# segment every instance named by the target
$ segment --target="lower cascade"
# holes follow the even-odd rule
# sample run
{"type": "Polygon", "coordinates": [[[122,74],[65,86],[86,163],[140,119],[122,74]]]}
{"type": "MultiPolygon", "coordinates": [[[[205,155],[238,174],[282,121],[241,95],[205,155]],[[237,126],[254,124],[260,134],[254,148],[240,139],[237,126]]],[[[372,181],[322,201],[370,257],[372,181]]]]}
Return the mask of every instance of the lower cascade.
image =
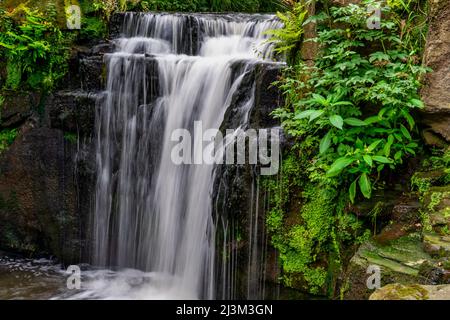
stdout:
{"type": "MultiPolygon", "coordinates": [[[[218,228],[223,228],[223,241],[229,238],[233,228],[228,228],[229,222],[215,217],[213,201],[214,185],[217,175],[214,164],[175,164],[171,158],[175,143],[172,136],[176,130],[183,129],[193,133],[199,122],[204,130],[221,128],[227,111],[233,103],[233,98],[247,75],[260,63],[273,63],[272,45],[267,42],[266,30],[282,27],[274,15],[216,15],[146,14],[126,13],[124,17],[121,37],[114,40],[116,52],[106,55],[107,87],[100,101],[96,119],[97,133],[97,179],[93,217],[93,265],[117,271],[95,271],[87,292],[81,293],[82,297],[103,298],[194,299],[233,298],[233,283],[223,284],[233,280],[233,262],[220,265],[216,245],[218,228]],[[130,284],[129,277],[140,280],[130,284]]],[[[238,128],[248,128],[249,113],[255,104],[254,90],[251,85],[245,103],[240,107],[238,128]]],[[[257,263],[254,255],[250,254],[248,272],[253,273],[257,263]]],[[[256,237],[258,214],[252,224],[252,237],[256,237]]],[[[202,151],[193,148],[194,161],[202,151]]],[[[257,298],[250,294],[251,289],[247,298],[257,298]]]]}

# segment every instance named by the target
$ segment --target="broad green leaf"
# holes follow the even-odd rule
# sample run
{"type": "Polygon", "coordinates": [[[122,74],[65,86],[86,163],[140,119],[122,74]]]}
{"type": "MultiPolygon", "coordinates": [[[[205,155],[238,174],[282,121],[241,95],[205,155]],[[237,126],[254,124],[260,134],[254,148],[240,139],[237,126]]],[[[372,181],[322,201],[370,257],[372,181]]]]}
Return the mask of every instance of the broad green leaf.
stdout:
{"type": "Polygon", "coordinates": [[[295,115],[295,119],[302,119],[310,117],[310,116],[316,112],[318,111],[316,110],[308,110],[301,112],[295,115]]]}
{"type": "Polygon", "coordinates": [[[413,131],[414,125],[415,127],[415,122],[413,118],[407,111],[403,110],[402,114],[403,114],[409,125],[411,131],[412,129],[413,131]]]}
{"type": "Polygon", "coordinates": [[[391,133],[388,137],[388,140],[384,147],[384,153],[387,158],[389,156],[391,151],[391,147],[395,139],[393,135],[391,133]]]}
{"type": "Polygon", "coordinates": [[[356,195],[356,186],[357,180],[358,179],[354,180],[352,184],[350,186],[349,191],[349,195],[351,203],[355,203],[354,202],[356,195]]]}
{"type": "Polygon", "coordinates": [[[370,166],[372,166],[372,157],[369,155],[364,155],[363,158],[366,163],[370,166]]]}
{"type": "Polygon", "coordinates": [[[340,157],[342,158],[339,158],[334,162],[329,170],[328,169],[327,175],[328,177],[332,177],[337,175],[346,167],[352,164],[355,160],[354,158],[340,157]]]}
{"type": "Polygon", "coordinates": [[[367,124],[365,125],[370,125],[372,124],[380,121],[380,118],[377,116],[374,116],[367,118],[363,121],[367,124]]]}
{"type": "Polygon", "coordinates": [[[367,124],[366,122],[356,118],[348,118],[344,120],[345,123],[352,126],[366,126],[367,124]]]}
{"type": "Polygon", "coordinates": [[[325,111],[323,110],[318,110],[316,111],[310,115],[309,120],[310,122],[321,116],[323,114],[324,114],[325,111]]]}
{"type": "Polygon", "coordinates": [[[344,121],[342,117],[338,115],[333,115],[332,117],[331,115],[329,119],[332,125],[342,130],[344,121]]]}
{"type": "Polygon", "coordinates": [[[331,144],[331,131],[329,131],[322,139],[320,143],[320,154],[322,154],[326,152],[329,148],[331,144]]]}
{"type": "Polygon", "coordinates": [[[397,160],[401,159],[402,155],[402,151],[397,151],[394,156],[394,159],[397,160]]]}
{"type": "Polygon", "coordinates": [[[374,142],[370,145],[369,146],[367,149],[370,153],[371,152],[383,141],[380,139],[374,142]]]}
{"type": "Polygon", "coordinates": [[[388,164],[392,163],[392,160],[389,159],[383,156],[374,156],[371,158],[375,161],[382,163],[388,164]]]}
{"type": "Polygon", "coordinates": [[[365,198],[370,199],[371,197],[371,183],[366,173],[364,173],[360,176],[359,181],[359,183],[360,189],[365,198]]]}
{"type": "Polygon", "coordinates": [[[412,140],[412,138],[408,130],[404,125],[400,125],[400,129],[404,137],[405,136],[407,139],[412,140]]]}

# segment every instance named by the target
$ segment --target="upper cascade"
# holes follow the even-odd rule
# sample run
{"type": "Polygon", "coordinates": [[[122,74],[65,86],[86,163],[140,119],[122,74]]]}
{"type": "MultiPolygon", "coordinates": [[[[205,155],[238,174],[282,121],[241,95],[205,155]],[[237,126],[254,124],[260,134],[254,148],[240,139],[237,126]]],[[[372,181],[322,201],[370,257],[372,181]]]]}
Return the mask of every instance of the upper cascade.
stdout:
{"type": "Polygon", "coordinates": [[[213,57],[226,55],[244,59],[273,59],[273,45],[268,42],[268,30],[281,28],[282,24],[275,15],[255,15],[235,14],[231,15],[217,14],[165,14],[143,13],[125,13],[122,26],[121,37],[115,41],[119,48],[119,52],[131,54],[147,54],[151,55],[166,54],[183,54],[192,56],[213,57]]]}

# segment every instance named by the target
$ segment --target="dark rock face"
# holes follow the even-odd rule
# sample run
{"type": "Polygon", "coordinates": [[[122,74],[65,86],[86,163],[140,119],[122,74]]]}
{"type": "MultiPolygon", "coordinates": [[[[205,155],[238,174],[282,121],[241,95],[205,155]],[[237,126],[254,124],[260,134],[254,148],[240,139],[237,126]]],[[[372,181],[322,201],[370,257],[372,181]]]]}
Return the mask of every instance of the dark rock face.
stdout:
{"type": "Polygon", "coordinates": [[[0,242],[3,248],[29,253],[54,254],[66,261],[74,260],[74,253],[79,250],[80,245],[77,241],[80,223],[77,213],[76,192],[74,183],[73,156],[75,151],[74,146],[67,142],[62,131],[55,129],[30,127],[16,140],[9,150],[0,160],[1,171],[0,176],[0,219],[1,223],[0,242]]]}
{"type": "Polygon", "coordinates": [[[16,127],[24,123],[27,118],[31,115],[33,110],[39,103],[40,95],[36,93],[26,92],[21,93],[4,91],[1,94],[5,100],[1,106],[0,115],[1,120],[0,125],[1,128],[16,127]]]}
{"type": "Polygon", "coordinates": [[[111,50],[110,43],[101,43],[91,48],[78,47],[73,50],[68,73],[61,85],[63,90],[54,92],[45,96],[28,92],[1,92],[5,99],[1,115],[1,128],[18,128],[18,136],[11,147],[0,155],[0,249],[10,252],[15,252],[30,256],[55,256],[64,263],[76,263],[89,260],[89,219],[95,184],[95,115],[99,93],[103,88],[103,54],[111,50]]]}

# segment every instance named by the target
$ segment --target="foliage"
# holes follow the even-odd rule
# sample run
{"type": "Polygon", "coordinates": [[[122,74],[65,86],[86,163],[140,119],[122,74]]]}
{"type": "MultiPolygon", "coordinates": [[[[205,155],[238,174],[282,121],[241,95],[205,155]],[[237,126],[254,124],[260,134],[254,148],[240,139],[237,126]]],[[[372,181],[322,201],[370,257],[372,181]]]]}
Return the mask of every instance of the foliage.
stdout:
{"type": "Polygon", "coordinates": [[[5,129],[1,131],[0,132],[0,154],[8,148],[14,141],[17,136],[17,129],[5,129]]]}
{"type": "Polygon", "coordinates": [[[62,78],[66,73],[69,50],[70,37],[65,37],[56,24],[56,13],[53,7],[48,7],[47,11],[43,13],[29,9],[24,5],[19,5],[16,9],[11,12],[0,11],[1,20],[0,45],[0,57],[6,59],[7,63],[7,77],[4,85],[9,89],[18,89],[22,84],[32,89],[40,89],[47,90],[52,88],[58,80],[62,78]],[[23,15],[24,19],[13,19],[18,15],[23,15]]]}
{"type": "MultiPolygon", "coordinates": [[[[356,198],[358,188],[365,198],[370,198],[372,191],[381,174],[386,168],[393,169],[404,162],[405,158],[416,153],[419,144],[413,139],[415,122],[411,114],[414,109],[422,108],[423,104],[418,93],[420,76],[427,70],[418,64],[418,57],[406,48],[399,35],[400,30],[394,19],[383,19],[381,30],[371,30],[366,27],[366,10],[364,6],[350,5],[345,7],[330,9],[330,14],[322,17],[317,40],[322,49],[314,66],[310,67],[303,63],[288,71],[285,77],[278,83],[288,96],[289,106],[278,110],[275,114],[283,120],[284,126],[291,135],[304,138],[308,136],[316,138],[317,151],[312,166],[318,170],[326,173],[328,178],[336,178],[344,185],[350,181],[349,194],[352,203],[356,198]],[[301,86],[297,86],[299,79],[307,79],[301,86]],[[335,24],[345,25],[345,28],[334,28],[335,24]]],[[[391,13],[388,8],[384,8],[384,15],[389,18],[391,13]]]]}
{"type": "Polygon", "coordinates": [[[304,32],[303,26],[308,13],[307,8],[308,4],[303,1],[296,2],[289,11],[285,13],[278,12],[277,15],[279,19],[283,22],[285,28],[270,30],[267,32],[271,37],[269,41],[275,44],[276,46],[275,52],[286,56],[289,63],[296,63],[295,58],[298,52],[299,47],[303,40],[302,36],[304,32]]]}
{"type": "Polygon", "coordinates": [[[345,211],[346,195],[338,190],[335,185],[328,185],[324,182],[312,181],[308,168],[307,156],[302,156],[295,147],[288,156],[284,159],[279,180],[270,178],[264,184],[269,191],[271,208],[267,215],[267,227],[272,236],[272,243],[279,252],[283,273],[283,281],[285,285],[296,287],[303,287],[313,293],[323,293],[323,287],[333,288],[336,275],[340,270],[342,264],[341,253],[343,246],[362,241],[366,235],[356,232],[361,229],[361,224],[353,213],[345,211]],[[329,261],[328,268],[322,261],[329,261]],[[300,203],[300,208],[296,209],[300,203]]]}
{"type": "MultiPolygon", "coordinates": [[[[367,4],[374,4],[371,0],[357,5],[323,8],[315,16],[306,18],[300,15],[301,23],[288,22],[282,31],[272,32],[281,52],[293,49],[294,58],[298,46],[293,35],[300,35],[303,26],[312,21],[317,22],[317,38],[312,41],[318,42],[319,52],[313,65],[290,58],[281,78],[275,83],[284,93],[286,105],[274,112],[274,116],[281,119],[284,129],[295,142],[283,164],[281,178],[268,184],[272,197],[272,207],[267,218],[267,225],[274,245],[279,251],[285,284],[297,286],[296,279],[306,281],[309,290],[314,293],[320,292],[326,287],[330,295],[336,287],[336,274],[341,268],[346,250],[368,238],[370,234],[352,212],[351,202],[371,197],[373,190],[382,186],[383,174],[400,166],[419,149],[413,112],[424,106],[419,96],[420,78],[428,70],[420,65],[421,41],[417,39],[423,35],[416,30],[426,30],[425,26],[417,26],[418,21],[425,21],[423,15],[410,21],[412,26],[406,28],[405,23],[409,10],[384,8],[380,31],[367,28],[367,4]]],[[[379,209],[376,205],[369,218],[376,221],[379,209]]]]}
{"type": "Polygon", "coordinates": [[[222,0],[152,0],[132,0],[127,2],[127,10],[158,11],[200,11],[205,12],[209,11],[216,12],[223,12],[227,11],[232,12],[273,12],[277,10],[282,10],[286,8],[288,2],[281,0],[246,0],[242,1],[222,0]]]}
{"type": "Polygon", "coordinates": [[[78,135],[74,133],[69,132],[65,132],[67,133],[64,133],[64,139],[68,142],[72,144],[73,144],[77,143],[78,139],[78,135]]]}

